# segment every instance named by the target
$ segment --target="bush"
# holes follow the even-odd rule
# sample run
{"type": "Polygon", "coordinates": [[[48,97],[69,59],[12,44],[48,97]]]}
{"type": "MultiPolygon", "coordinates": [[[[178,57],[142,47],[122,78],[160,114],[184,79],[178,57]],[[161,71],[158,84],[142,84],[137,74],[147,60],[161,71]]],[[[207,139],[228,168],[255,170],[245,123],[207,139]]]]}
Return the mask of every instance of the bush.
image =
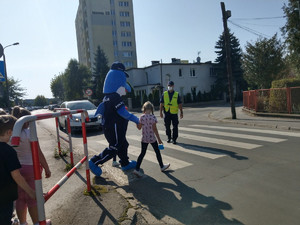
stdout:
{"type": "MultiPolygon", "coordinates": [[[[273,81],[272,84],[272,88],[275,88],[270,90],[270,94],[269,107],[270,112],[288,112],[287,103],[287,92],[286,88],[289,87],[300,87],[300,79],[294,78],[286,78],[288,79],[284,79],[273,81]]],[[[294,111],[299,111],[300,105],[300,97],[298,89],[292,89],[291,92],[292,110],[294,111]]]]}
{"type": "Polygon", "coordinates": [[[192,98],[191,93],[187,93],[184,97],[184,102],[187,103],[191,103],[192,102],[192,98]]]}
{"type": "Polygon", "coordinates": [[[269,108],[270,112],[287,112],[287,102],[286,89],[284,88],[280,89],[276,88],[277,89],[271,89],[270,91],[270,95],[269,108]]]}

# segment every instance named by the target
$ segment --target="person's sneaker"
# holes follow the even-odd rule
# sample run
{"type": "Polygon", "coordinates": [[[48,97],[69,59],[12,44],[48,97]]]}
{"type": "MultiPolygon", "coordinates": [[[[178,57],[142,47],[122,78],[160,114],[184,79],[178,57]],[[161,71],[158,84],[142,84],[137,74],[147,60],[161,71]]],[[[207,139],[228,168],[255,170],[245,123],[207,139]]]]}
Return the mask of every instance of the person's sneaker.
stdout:
{"type": "Polygon", "coordinates": [[[169,139],[168,138],[167,143],[170,143],[171,141],[171,139],[169,139]]]}
{"type": "Polygon", "coordinates": [[[102,169],[96,165],[90,160],[89,161],[89,167],[91,172],[96,176],[101,176],[102,172],[102,169]]]}
{"type": "Polygon", "coordinates": [[[113,161],[112,164],[113,167],[117,167],[121,164],[119,162],[115,161],[113,161]]]}
{"type": "Polygon", "coordinates": [[[132,169],[134,169],[136,166],[137,162],[133,160],[131,161],[130,161],[128,165],[123,167],[121,167],[122,171],[126,171],[132,169]]]}
{"type": "Polygon", "coordinates": [[[164,165],[161,169],[162,173],[163,172],[170,167],[170,163],[166,164],[164,164],[164,165]]]}
{"type": "Polygon", "coordinates": [[[134,170],[133,173],[134,174],[139,178],[143,176],[143,175],[140,171],[134,170]]]}
{"type": "Polygon", "coordinates": [[[51,220],[49,219],[46,220],[46,225],[52,225],[51,220]]]}
{"type": "Polygon", "coordinates": [[[176,140],[175,140],[173,140],[173,144],[175,144],[176,146],[177,142],[176,140]]]}

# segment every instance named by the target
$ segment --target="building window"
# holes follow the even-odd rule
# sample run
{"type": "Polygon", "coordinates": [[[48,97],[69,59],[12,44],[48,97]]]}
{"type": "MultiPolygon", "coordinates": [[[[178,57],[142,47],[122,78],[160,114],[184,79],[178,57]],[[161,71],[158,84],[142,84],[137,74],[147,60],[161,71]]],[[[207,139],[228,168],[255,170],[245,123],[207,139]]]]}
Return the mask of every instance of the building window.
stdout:
{"type": "Polygon", "coordinates": [[[125,67],[133,67],[133,62],[129,61],[125,62],[124,63],[125,67]]]}
{"type": "Polygon", "coordinates": [[[129,31],[122,31],[121,34],[122,37],[131,37],[131,32],[129,31]]]}
{"type": "Polygon", "coordinates": [[[92,11],[92,14],[97,14],[104,15],[104,12],[92,11]]]}
{"type": "Polygon", "coordinates": [[[133,44],[129,41],[123,41],[122,44],[123,47],[131,47],[132,45],[133,44]]]}
{"type": "Polygon", "coordinates": [[[121,6],[128,7],[129,6],[129,2],[125,1],[119,1],[119,6],[120,6],[123,7],[121,6]]]}
{"type": "Polygon", "coordinates": [[[218,75],[217,74],[215,68],[211,67],[210,70],[210,77],[214,77],[218,75]]]}
{"type": "Polygon", "coordinates": [[[112,26],[116,26],[116,21],[114,20],[112,20],[112,26]]]}
{"type": "Polygon", "coordinates": [[[191,77],[195,77],[196,75],[195,74],[195,70],[196,69],[192,68],[190,70],[190,75],[191,77]]]}
{"type": "Polygon", "coordinates": [[[123,52],[123,57],[132,57],[133,53],[134,52],[131,51],[127,52],[123,52]]]}
{"type": "Polygon", "coordinates": [[[114,30],[113,29],[112,34],[115,38],[117,36],[117,32],[118,31],[114,30]]]}
{"type": "Polygon", "coordinates": [[[105,15],[110,15],[110,13],[111,12],[107,11],[106,10],[105,15]]]}
{"type": "Polygon", "coordinates": [[[182,69],[179,69],[179,77],[182,77],[182,69]]]}
{"type": "Polygon", "coordinates": [[[128,21],[121,21],[120,24],[121,27],[130,27],[130,22],[128,21]]]}
{"type": "Polygon", "coordinates": [[[117,46],[118,44],[116,40],[113,41],[113,46],[117,46]]]}
{"type": "Polygon", "coordinates": [[[117,57],[118,55],[118,51],[115,50],[114,52],[114,56],[117,57]]]}
{"type": "Polygon", "coordinates": [[[129,17],[129,12],[125,11],[126,12],[122,11],[120,13],[120,17],[129,17]]]}
{"type": "Polygon", "coordinates": [[[196,87],[191,87],[191,91],[192,97],[195,102],[197,94],[196,91],[196,87]]]}

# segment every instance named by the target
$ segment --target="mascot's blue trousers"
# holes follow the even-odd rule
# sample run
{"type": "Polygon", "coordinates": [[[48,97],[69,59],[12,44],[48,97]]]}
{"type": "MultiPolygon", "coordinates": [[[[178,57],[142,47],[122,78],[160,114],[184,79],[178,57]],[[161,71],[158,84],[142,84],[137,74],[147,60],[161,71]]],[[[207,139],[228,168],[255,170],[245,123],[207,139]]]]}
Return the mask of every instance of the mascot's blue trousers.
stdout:
{"type": "Polygon", "coordinates": [[[104,149],[104,151],[98,155],[93,156],[90,160],[97,166],[106,162],[111,159],[115,156],[118,155],[122,169],[122,170],[126,170],[130,169],[135,168],[136,162],[134,161],[129,162],[127,154],[129,144],[128,143],[126,139],[126,135],[127,127],[128,122],[126,121],[126,125],[125,127],[123,123],[122,125],[118,127],[117,123],[116,125],[115,123],[113,127],[105,127],[104,125],[104,134],[109,144],[108,148],[104,149]]]}

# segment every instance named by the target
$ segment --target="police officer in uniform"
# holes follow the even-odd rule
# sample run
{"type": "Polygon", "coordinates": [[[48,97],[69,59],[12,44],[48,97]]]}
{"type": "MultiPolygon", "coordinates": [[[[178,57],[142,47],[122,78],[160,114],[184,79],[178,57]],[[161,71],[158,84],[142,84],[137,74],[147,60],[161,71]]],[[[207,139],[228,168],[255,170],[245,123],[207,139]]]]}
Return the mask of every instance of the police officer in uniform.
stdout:
{"type": "Polygon", "coordinates": [[[165,91],[161,97],[160,102],[160,117],[165,119],[164,120],[164,124],[166,128],[166,134],[168,138],[167,142],[170,143],[172,139],[174,145],[177,143],[178,133],[178,126],[179,122],[178,117],[178,108],[180,111],[180,117],[182,120],[183,116],[182,102],[178,92],[174,91],[174,83],[173,81],[169,81],[168,86],[168,91],[165,91]],[[171,131],[171,124],[172,122],[173,130],[173,134],[171,131]],[[163,115],[163,110],[164,112],[164,118],[163,115]]]}

